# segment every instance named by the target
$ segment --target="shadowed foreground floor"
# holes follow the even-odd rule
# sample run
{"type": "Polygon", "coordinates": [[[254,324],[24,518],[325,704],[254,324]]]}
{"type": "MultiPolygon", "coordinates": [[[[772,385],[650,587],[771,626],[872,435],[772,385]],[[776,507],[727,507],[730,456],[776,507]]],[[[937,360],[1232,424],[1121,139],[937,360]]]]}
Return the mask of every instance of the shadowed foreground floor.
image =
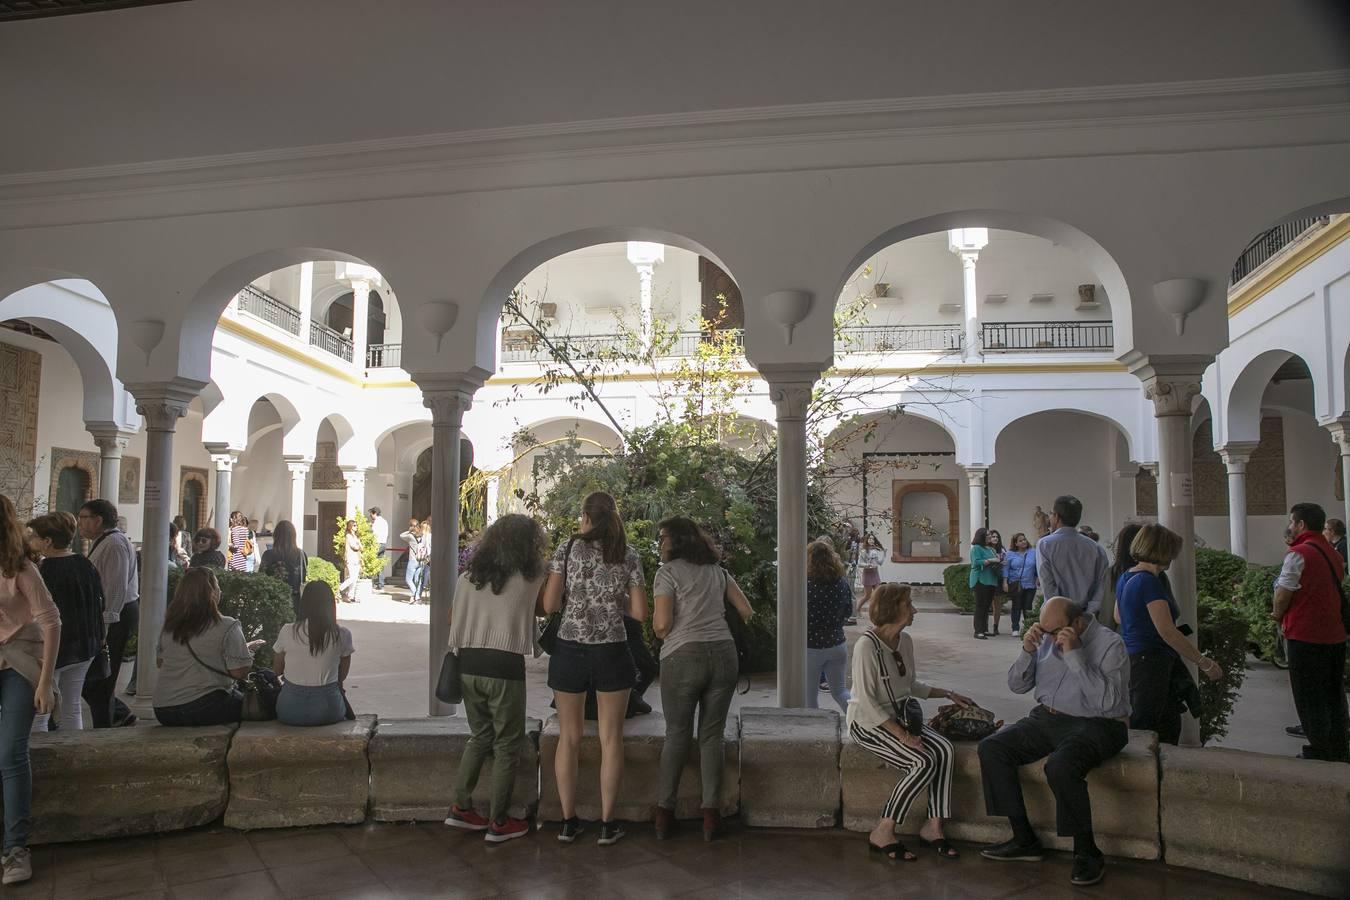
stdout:
{"type": "Polygon", "coordinates": [[[864,835],[845,833],[732,829],[727,838],[708,845],[694,824],[670,840],[658,843],[649,824],[635,825],[621,844],[598,848],[593,826],[572,847],[557,844],[552,827],[501,846],[488,847],[479,836],[436,825],[361,825],[243,833],[209,829],[163,836],[36,848],[32,883],[5,889],[2,896],[33,898],[154,898],[238,900],[303,897],[327,898],[482,897],[560,898],[669,897],[837,898],[843,896],[950,898],[1166,897],[1281,898],[1300,895],[1152,863],[1111,862],[1103,885],[1077,890],[1068,885],[1069,856],[1051,853],[1043,863],[996,863],[979,859],[973,847],[962,845],[963,858],[948,862],[925,850],[914,863],[892,863],[866,853],[864,835]]]}

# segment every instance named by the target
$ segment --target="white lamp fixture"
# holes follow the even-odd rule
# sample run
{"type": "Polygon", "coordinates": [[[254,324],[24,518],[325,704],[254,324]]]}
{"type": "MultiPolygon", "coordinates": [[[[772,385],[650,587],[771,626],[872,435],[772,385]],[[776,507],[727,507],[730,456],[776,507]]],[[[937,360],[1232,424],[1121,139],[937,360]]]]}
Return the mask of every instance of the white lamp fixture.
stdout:
{"type": "Polygon", "coordinates": [[[133,322],[130,327],[129,333],[133,343],[145,353],[146,365],[149,365],[152,352],[162,339],[166,328],[165,323],[161,320],[146,319],[133,322]]]}
{"type": "Polygon", "coordinates": [[[771,293],[765,297],[764,304],[771,318],[784,327],[786,344],[791,345],[795,326],[805,319],[812,305],[812,294],[806,291],[794,290],[785,290],[771,293]]]}
{"type": "Polygon", "coordinates": [[[1162,309],[1173,316],[1178,337],[1183,335],[1186,317],[1200,307],[1205,299],[1206,281],[1196,278],[1173,278],[1156,283],[1153,287],[1155,300],[1162,309]]]}
{"type": "Polygon", "coordinates": [[[435,351],[439,353],[443,336],[452,329],[457,319],[458,311],[457,304],[447,301],[430,301],[421,305],[417,311],[417,319],[420,326],[436,337],[435,351]]]}

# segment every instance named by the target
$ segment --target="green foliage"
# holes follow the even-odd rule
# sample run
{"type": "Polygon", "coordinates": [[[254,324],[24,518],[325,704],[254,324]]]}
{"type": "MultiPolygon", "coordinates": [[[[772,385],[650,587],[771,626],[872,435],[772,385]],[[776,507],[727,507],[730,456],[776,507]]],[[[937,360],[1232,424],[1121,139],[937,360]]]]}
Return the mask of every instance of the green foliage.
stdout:
{"type": "MultiPolygon", "coordinates": [[[[266,575],[216,570],[215,574],[221,589],[220,610],[222,614],[239,619],[246,640],[263,639],[266,643],[254,653],[255,665],[270,666],[273,658],[272,648],[281,627],[294,620],[290,586],[283,581],[266,575]]],[[[180,569],[171,569],[169,573],[168,593],[171,599],[183,574],[180,569]]]]}
{"type": "Polygon", "coordinates": [[[964,613],[973,613],[975,606],[975,601],[973,591],[969,585],[970,563],[962,563],[946,567],[943,571],[943,581],[948,599],[959,609],[964,613]]]}
{"type": "Polygon", "coordinates": [[[1245,559],[1228,552],[1209,548],[1197,548],[1195,552],[1196,568],[1196,587],[1198,596],[1209,597],[1225,601],[1233,600],[1248,571],[1248,565],[1245,559]]]}
{"type": "Polygon", "coordinates": [[[340,585],[342,580],[336,567],[326,560],[318,557],[309,557],[305,579],[305,583],[320,581],[327,583],[333,591],[334,595],[338,594],[340,585]]]}
{"type": "Polygon", "coordinates": [[[1250,567],[1241,584],[1235,602],[1247,623],[1249,630],[1248,639],[1254,653],[1261,658],[1268,661],[1274,659],[1277,630],[1276,624],[1271,618],[1274,584],[1281,566],[1250,567]]]}
{"type": "MultiPolygon", "coordinates": [[[[361,544],[361,578],[371,578],[378,574],[385,565],[369,522],[363,511],[357,510],[353,513],[357,528],[357,534],[361,544]]],[[[337,528],[332,541],[337,559],[346,560],[346,527],[350,517],[338,517],[337,528]]]]}
{"type": "Polygon", "coordinates": [[[1199,675],[1202,710],[1200,721],[1202,743],[1227,734],[1227,723],[1245,676],[1247,650],[1249,639],[1249,623],[1245,612],[1237,603],[1202,594],[1199,598],[1197,639],[1200,649],[1223,668],[1224,676],[1216,682],[1199,675]]]}

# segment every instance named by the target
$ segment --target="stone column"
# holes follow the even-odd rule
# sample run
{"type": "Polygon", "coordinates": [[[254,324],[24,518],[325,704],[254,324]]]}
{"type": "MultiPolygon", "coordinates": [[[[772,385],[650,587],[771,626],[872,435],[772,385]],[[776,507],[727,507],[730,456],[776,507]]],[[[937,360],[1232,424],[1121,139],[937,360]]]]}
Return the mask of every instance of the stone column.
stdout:
{"type": "Polygon", "coordinates": [[[486,485],[485,520],[485,524],[490,525],[498,519],[498,508],[501,476],[495,475],[488,478],[486,485]]]}
{"type": "Polygon", "coordinates": [[[1343,417],[1328,424],[1327,427],[1338,447],[1341,456],[1342,470],[1343,508],[1340,518],[1345,522],[1350,523],[1350,417],[1343,417]]]}
{"type": "Polygon", "coordinates": [[[968,465],[963,467],[968,479],[970,515],[971,529],[965,539],[969,541],[969,535],[973,535],[975,530],[986,526],[986,491],[988,466],[968,465]]]}
{"type": "Polygon", "coordinates": [[[307,477],[312,463],[311,459],[304,457],[294,457],[286,456],[285,460],[291,478],[291,498],[289,510],[290,520],[296,529],[298,543],[303,547],[304,518],[306,503],[306,495],[307,477]]]}
{"type": "Polygon", "coordinates": [[[88,428],[100,452],[100,468],[98,496],[117,504],[120,483],[120,471],[123,454],[133,433],[114,427],[93,426],[88,428]]]}
{"type": "Polygon", "coordinates": [[[353,290],[353,323],[352,328],[353,366],[360,373],[364,373],[366,367],[367,343],[368,339],[369,297],[371,286],[369,281],[354,279],[351,283],[353,290]]]}
{"type": "Polygon", "coordinates": [[[428,704],[430,716],[448,716],[456,712],[453,705],[441,703],[435,696],[434,687],[448,643],[450,610],[456,578],[459,547],[459,499],[462,421],[464,413],[471,407],[473,391],[467,388],[423,389],[424,405],[432,411],[433,444],[432,449],[432,523],[428,704]]]}
{"type": "MultiPolygon", "coordinates": [[[[1203,369],[1212,360],[1186,357],[1179,360],[1149,361],[1132,369],[1143,382],[1146,395],[1153,402],[1159,433],[1158,504],[1159,522],[1182,537],[1182,551],[1169,568],[1169,575],[1183,621],[1195,628],[1197,621],[1194,512],[1192,482],[1192,444],[1190,427],[1193,401],[1200,393],[1203,369]]],[[[1183,718],[1182,744],[1199,745],[1199,723],[1189,714],[1183,718]]],[[[1198,641],[1194,632],[1188,639],[1194,644],[1198,641]]],[[[1188,665],[1194,679],[1196,667],[1188,665]]]]}
{"type": "Polygon", "coordinates": [[[799,708],[805,706],[806,690],[816,690],[816,686],[807,684],[806,661],[806,586],[807,509],[806,505],[807,457],[806,416],[817,373],[797,373],[796,377],[770,378],[769,394],[776,407],[778,436],[777,485],[777,605],[778,609],[777,664],[778,707],[799,708]]]}
{"type": "Polygon", "coordinates": [[[314,262],[308,261],[301,264],[299,271],[299,281],[297,295],[297,299],[299,311],[298,336],[301,342],[307,346],[309,342],[309,336],[312,313],[313,278],[314,262]]]}
{"type": "Polygon", "coordinates": [[[364,515],[365,507],[365,494],[366,468],[357,466],[340,466],[346,485],[345,510],[344,514],[350,516],[357,511],[361,511],[364,515]]]}
{"type": "Polygon", "coordinates": [[[1246,468],[1251,456],[1257,445],[1256,442],[1231,442],[1218,451],[1225,464],[1228,478],[1229,517],[1230,527],[1230,552],[1246,559],[1248,554],[1247,537],[1247,515],[1246,468]]]}
{"type": "Polygon", "coordinates": [[[151,383],[126,386],[137,400],[137,412],[144,418],[147,441],[144,476],[142,561],[140,583],[138,645],[145,650],[137,654],[137,693],[133,708],[137,715],[153,721],[153,696],[158,676],[155,655],[152,651],[162,630],[167,602],[168,557],[167,544],[172,511],[171,500],[174,490],[173,443],[177,420],[185,415],[188,405],[204,385],[196,381],[177,380],[167,383],[151,383]]]}
{"type": "Polygon", "coordinates": [[[964,333],[963,358],[968,359],[982,355],[978,309],[976,266],[979,253],[988,243],[988,230],[983,228],[963,228],[949,230],[949,250],[960,257],[963,271],[963,295],[964,333]]]}
{"type": "Polygon", "coordinates": [[[210,443],[205,446],[214,464],[215,474],[214,515],[213,526],[221,535],[223,548],[229,545],[229,516],[232,509],[232,473],[241,451],[224,444],[210,443]]]}

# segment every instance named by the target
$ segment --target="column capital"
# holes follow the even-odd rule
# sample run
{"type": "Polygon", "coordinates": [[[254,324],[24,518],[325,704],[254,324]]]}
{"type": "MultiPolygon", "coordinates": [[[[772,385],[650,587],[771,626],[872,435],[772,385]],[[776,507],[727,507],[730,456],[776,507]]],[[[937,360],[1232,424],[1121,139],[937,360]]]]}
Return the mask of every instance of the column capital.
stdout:
{"type": "Polygon", "coordinates": [[[360,484],[364,484],[368,468],[360,466],[343,465],[340,466],[345,482],[350,486],[360,484]]]}
{"type": "Polygon", "coordinates": [[[775,405],[778,421],[805,421],[814,386],[812,382],[784,382],[774,381],[769,383],[769,397],[775,405]]]}
{"type": "Polygon", "coordinates": [[[1194,398],[1200,394],[1203,372],[1214,360],[1212,356],[1186,355],[1151,357],[1138,351],[1132,351],[1121,358],[1129,371],[1143,382],[1145,394],[1154,404],[1155,417],[1191,416],[1194,398]]]}
{"type": "Polygon", "coordinates": [[[963,469],[972,485],[985,486],[989,468],[985,465],[977,464],[960,466],[963,469]]]}
{"type": "Polygon", "coordinates": [[[121,428],[111,423],[86,423],[86,429],[92,436],[102,458],[108,459],[120,458],[136,432],[121,428]]]}
{"type": "Polygon", "coordinates": [[[204,382],[181,378],[176,378],[166,382],[148,382],[124,385],[136,400],[136,412],[146,419],[146,430],[171,431],[176,429],[177,420],[185,415],[188,406],[205,386],[204,382]]]}
{"type": "Polygon", "coordinates": [[[293,476],[298,474],[303,475],[308,473],[313,462],[312,457],[300,456],[283,456],[283,460],[286,464],[289,471],[293,476]]]}
{"type": "Polygon", "coordinates": [[[1259,442],[1249,441],[1234,441],[1216,449],[1223,460],[1229,474],[1245,474],[1247,465],[1259,442]]]}
{"type": "Polygon", "coordinates": [[[1342,455],[1350,455],[1350,417],[1342,417],[1326,422],[1325,426],[1331,434],[1333,440],[1338,446],[1342,455]]]}
{"type": "Polygon", "coordinates": [[[209,442],[202,444],[215,464],[217,471],[230,471],[243,452],[242,448],[222,442],[209,442]]]}
{"type": "Polygon", "coordinates": [[[441,426],[461,427],[463,416],[472,406],[473,392],[461,389],[450,389],[428,390],[423,389],[423,405],[432,411],[432,427],[441,426]]]}

